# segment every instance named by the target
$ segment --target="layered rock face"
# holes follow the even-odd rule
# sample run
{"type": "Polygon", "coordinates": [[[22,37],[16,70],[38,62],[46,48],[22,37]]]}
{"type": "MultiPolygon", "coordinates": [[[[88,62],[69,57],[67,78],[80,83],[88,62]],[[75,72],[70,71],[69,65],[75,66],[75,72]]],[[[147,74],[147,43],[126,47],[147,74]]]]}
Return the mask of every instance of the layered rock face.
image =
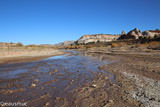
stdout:
{"type": "Polygon", "coordinates": [[[97,34],[93,35],[85,35],[83,36],[78,40],[77,41],[78,44],[85,44],[93,42],[95,43],[98,42],[106,42],[113,41],[118,39],[120,35],[116,35],[104,34],[97,34]]]}

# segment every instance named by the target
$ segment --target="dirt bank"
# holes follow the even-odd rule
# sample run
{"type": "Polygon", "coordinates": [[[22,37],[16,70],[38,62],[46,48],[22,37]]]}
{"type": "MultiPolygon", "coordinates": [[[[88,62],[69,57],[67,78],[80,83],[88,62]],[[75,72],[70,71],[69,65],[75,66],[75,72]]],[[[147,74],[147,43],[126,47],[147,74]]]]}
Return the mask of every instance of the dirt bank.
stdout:
{"type": "Polygon", "coordinates": [[[37,49],[29,49],[23,50],[21,49],[15,50],[16,49],[12,50],[14,49],[7,51],[9,50],[1,50],[0,57],[0,64],[16,63],[19,62],[27,62],[39,60],[53,56],[65,54],[65,53],[67,53],[62,50],[48,49],[43,48],[45,49],[39,49],[41,50],[37,49]]]}
{"type": "MultiPolygon", "coordinates": [[[[114,101],[121,103],[123,102],[121,101],[128,102],[132,102],[135,100],[137,104],[136,106],[156,107],[160,107],[160,55],[159,51],[144,50],[138,51],[134,49],[132,50],[125,50],[117,49],[110,51],[102,49],[101,51],[101,49],[95,50],[97,49],[92,49],[87,52],[91,52],[92,54],[97,53],[102,54],[104,55],[103,60],[113,60],[116,62],[106,65],[105,65],[100,68],[113,73],[114,73],[116,77],[116,81],[119,83],[118,89],[121,90],[122,95],[120,94],[116,94],[118,91],[117,91],[112,94],[113,96],[115,95],[115,97],[113,97],[114,101]],[[117,96],[121,96],[120,99],[122,100],[117,100],[117,96]]],[[[113,89],[109,92],[113,92],[111,91],[116,89],[115,88],[111,88],[113,89]]],[[[112,105],[115,106],[117,105],[112,105]]]]}

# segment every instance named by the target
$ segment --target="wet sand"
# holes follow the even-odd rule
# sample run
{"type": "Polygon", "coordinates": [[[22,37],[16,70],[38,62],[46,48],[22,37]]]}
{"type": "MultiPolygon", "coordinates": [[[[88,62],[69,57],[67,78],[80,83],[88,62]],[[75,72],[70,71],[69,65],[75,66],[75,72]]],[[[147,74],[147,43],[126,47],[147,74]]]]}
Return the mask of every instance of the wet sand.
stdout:
{"type": "Polygon", "coordinates": [[[107,52],[103,50],[89,50],[78,53],[80,52],[75,52],[71,54],[68,54],[31,62],[16,63],[8,64],[4,64],[0,66],[0,100],[4,102],[26,102],[28,106],[34,106],[41,107],[39,106],[54,107],[75,107],[73,106],[82,107],[141,107],[145,106],[152,107],[158,107],[160,104],[160,99],[159,95],[160,91],[160,83],[159,66],[160,60],[159,56],[151,56],[130,54],[122,55],[116,55],[112,52],[107,52]]]}

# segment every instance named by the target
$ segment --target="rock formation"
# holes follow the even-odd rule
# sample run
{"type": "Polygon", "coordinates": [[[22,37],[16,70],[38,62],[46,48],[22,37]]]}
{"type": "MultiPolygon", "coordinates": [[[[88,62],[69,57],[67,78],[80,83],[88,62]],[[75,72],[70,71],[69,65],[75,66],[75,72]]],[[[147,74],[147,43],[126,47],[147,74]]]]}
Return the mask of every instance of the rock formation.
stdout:
{"type": "Polygon", "coordinates": [[[58,44],[54,45],[57,46],[66,46],[71,45],[75,43],[75,41],[65,41],[63,42],[62,42],[58,44]]]}
{"type": "Polygon", "coordinates": [[[138,38],[143,36],[141,31],[137,28],[134,29],[129,32],[128,31],[127,37],[133,39],[138,39],[138,38]]]}
{"type": "MultiPolygon", "coordinates": [[[[149,35],[152,38],[154,37],[155,38],[155,37],[160,37],[160,30],[149,30],[148,33],[146,36],[149,35]]],[[[145,35],[144,36],[145,36],[145,35]]]]}
{"type": "Polygon", "coordinates": [[[155,37],[156,35],[156,37],[160,37],[160,31],[158,30],[150,30],[142,32],[137,28],[136,28],[132,30],[126,34],[122,33],[119,39],[134,39],[147,38],[151,38],[151,39],[155,37]]]}
{"type": "Polygon", "coordinates": [[[142,33],[144,37],[149,38],[154,38],[155,34],[149,31],[145,31],[142,33]]]}
{"type": "Polygon", "coordinates": [[[93,42],[93,43],[100,42],[107,42],[117,40],[119,37],[119,35],[103,34],[96,34],[94,35],[85,35],[83,36],[78,40],[77,41],[78,44],[85,44],[93,42]]]}

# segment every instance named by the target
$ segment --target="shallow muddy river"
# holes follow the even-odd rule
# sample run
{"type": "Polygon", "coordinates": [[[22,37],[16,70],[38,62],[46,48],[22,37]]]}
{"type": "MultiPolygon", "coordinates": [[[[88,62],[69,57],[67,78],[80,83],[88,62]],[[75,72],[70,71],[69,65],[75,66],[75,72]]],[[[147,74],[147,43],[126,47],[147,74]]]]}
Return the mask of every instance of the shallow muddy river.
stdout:
{"type": "Polygon", "coordinates": [[[73,53],[60,56],[55,56],[42,60],[33,62],[21,63],[8,64],[4,65],[0,65],[0,101],[7,102],[25,102],[30,106],[37,106],[50,105],[54,106],[63,105],[66,99],[68,103],[69,102],[72,102],[73,98],[72,100],[70,93],[74,90],[87,84],[91,84],[98,73],[104,73],[113,83],[114,81],[114,75],[111,73],[104,71],[99,67],[104,65],[110,63],[106,61],[103,61],[103,56],[101,55],[93,55],[87,54],[83,52],[71,52],[73,53]]]}

